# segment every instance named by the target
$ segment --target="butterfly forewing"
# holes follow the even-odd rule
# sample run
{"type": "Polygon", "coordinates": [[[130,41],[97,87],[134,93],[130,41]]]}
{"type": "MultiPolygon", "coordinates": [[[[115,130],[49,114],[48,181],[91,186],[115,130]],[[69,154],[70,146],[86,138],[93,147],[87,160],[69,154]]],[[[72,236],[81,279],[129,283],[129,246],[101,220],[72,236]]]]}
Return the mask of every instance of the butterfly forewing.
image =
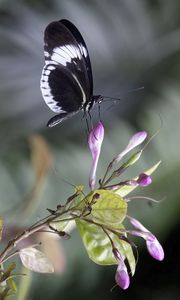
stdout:
{"type": "MultiPolygon", "coordinates": [[[[92,76],[90,62],[84,41],[75,26],[72,25],[73,30],[70,30],[70,23],[68,20],[66,25],[66,20],[53,22],[48,25],[45,31],[44,38],[44,45],[45,65],[42,72],[41,83],[41,90],[45,101],[50,108],[55,112],[59,114],[59,122],[63,120],[65,115],[67,119],[69,113],[70,114],[77,112],[85,106],[90,101],[92,90],[92,76]]],[[[51,121],[48,125],[51,126],[51,121]]]]}
{"type": "Polygon", "coordinates": [[[79,46],[81,53],[84,58],[87,72],[88,73],[89,83],[89,87],[90,93],[92,96],[93,90],[93,80],[91,64],[89,55],[87,47],[85,42],[82,36],[79,31],[70,21],[64,19],[60,21],[71,31],[71,32],[76,40],[79,46]]]}

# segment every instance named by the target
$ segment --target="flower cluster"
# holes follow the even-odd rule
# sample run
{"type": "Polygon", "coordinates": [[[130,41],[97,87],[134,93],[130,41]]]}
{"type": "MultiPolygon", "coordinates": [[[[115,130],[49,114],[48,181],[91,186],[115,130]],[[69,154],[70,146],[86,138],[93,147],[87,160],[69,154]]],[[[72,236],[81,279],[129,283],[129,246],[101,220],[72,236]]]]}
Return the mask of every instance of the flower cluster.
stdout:
{"type": "MultiPolygon", "coordinates": [[[[119,166],[119,164],[126,154],[127,154],[136,147],[144,142],[147,137],[147,133],[144,130],[133,135],[126,148],[111,161],[107,168],[104,178],[100,182],[100,189],[113,191],[114,195],[117,194],[123,197],[123,199],[127,204],[128,200],[125,196],[137,186],[146,187],[152,183],[151,173],[155,170],[159,163],[157,164],[146,172],[141,173],[135,178],[119,182],[115,184],[109,184],[114,179],[118,179],[121,174],[129,167],[135,163],[141,156],[143,149],[134,154],[124,163],[119,166]],[[118,165],[117,169],[108,176],[112,169],[118,165]]],[[[125,214],[124,218],[128,219],[133,228],[130,230],[122,229],[119,238],[131,247],[132,242],[127,235],[139,236],[145,239],[148,252],[155,259],[161,261],[164,259],[164,252],[162,246],[154,235],[136,219],[125,214]]],[[[91,190],[95,189],[96,177],[96,172],[102,144],[104,136],[104,129],[103,125],[100,121],[90,132],[88,142],[92,157],[92,165],[89,180],[89,185],[91,190]]],[[[111,242],[112,252],[116,260],[118,266],[116,271],[115,278],[117,285],[124,289],[128,289],[130,282],[130,278],[125,261],[129,259],[125,252],[118,249],[112,237],[108,234],[107,229],[106,233],[111,242]]],[[[130,265],[131,275],[133,275],[135,268],[130,265]]],[[[114,234],[119,232],[114,229],[114,234]]],[[[111,227],[109,231],[113,231],[111,227]]]]}
{"type": "MultiPolygon", "coordinates": [[[[43,273],[51,273],[57,269],[45,254],[36,248],[40,244],[30,245],[27,247],[23,247],[26,243],[21,243],[36,233],[43,231],[49,231],[55,233],[61,238],[66,239],[70,238],[70,233],[68,229],[76,224],[78,230],[88,255],[91,260],[100,265],[117,265],[115,277],[116,284],[124,290],[128,288],[130,283],[130,276],[134,275],[136,267],[136,261],[133,250],[134,244],[130,237],[135,236],[143,238],[146,242],[147,249],[150,255],[155,259],[161,261],[164,259],[164,252],[162,246],[154,235],[136,219],[128,214],[128,206],[133,197],[126,196],[131,192],[138,187],[145,187],[151,184],[152,180],[151,175],[159,165],[159,162],[149,169],[142,172],[135,177],[120,181],[120,176],[130,167],[138,161],[146,145],[132,154],[126,161],[124,157],[147,139],[147,134],[144,130],[133,135],[126,148],[111,161],[107,167],[104,177],[98,181],[98,186],[96,189],[96,173],[104,135],[104,127],[100,121],[91,131],[88,139],[88,143],[92,156],[92,164],[89,177],[89,183],[90,191],[86,196],[83,190],[83,186],[76,186],[73,194],[66,200],[65,204],[58,204],[56,209],[47,209],[49,214],[10,240],[5,248],[0,254],[0,265],[16,255],[18,255],[23,265],[32,271],[43,273]],[[124,226],[124,220],[128,221],[130,228],[124,226]]],[[[5,269],[3,269],[0,275],[0,281],[6,283],[0,290],[0,296],[4,294],[3,299],[11,294],[16,292],[16,286],[12,277],[17,275],[14,271],[17,265],[13,262],[5,269]]],[[[3,228],[3,222],[0,218],[0,234],[1,235],[3,228]]]]}

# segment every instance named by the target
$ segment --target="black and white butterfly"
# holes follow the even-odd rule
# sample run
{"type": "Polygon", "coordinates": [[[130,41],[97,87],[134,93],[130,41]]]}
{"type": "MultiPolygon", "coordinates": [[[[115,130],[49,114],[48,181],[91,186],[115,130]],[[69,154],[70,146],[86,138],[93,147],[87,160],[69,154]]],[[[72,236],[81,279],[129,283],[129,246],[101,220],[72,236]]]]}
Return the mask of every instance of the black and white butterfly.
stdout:
{"type": "Polygon", "coordinates": [[[49,24],[45,30],[44,37],[44,45],[45,65],[43,69],[40,84],[43,97],[50,109],[57,114],[49,120],[47,126],[52,127],[63,121],[81,110],[85,113],[90,111],[94,104],[101,101],[101,96],[93,96],[93,81],[91,65],[87,47],[79,31],[70,21],[64,19],[62,20],[53,22],[49,24]]]}

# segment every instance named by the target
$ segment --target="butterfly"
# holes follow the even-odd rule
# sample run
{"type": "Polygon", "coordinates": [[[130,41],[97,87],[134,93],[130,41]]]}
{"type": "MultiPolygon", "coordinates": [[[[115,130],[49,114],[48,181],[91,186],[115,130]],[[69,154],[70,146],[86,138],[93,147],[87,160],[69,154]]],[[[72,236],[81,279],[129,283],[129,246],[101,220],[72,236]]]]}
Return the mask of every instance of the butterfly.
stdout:
{"type": "Polygon", "coordinates": [[[63,19],[63,20],[51,22],[46,28],[44,34],[44,47],[45,65],[43,69],[40,84],[42,95],[49,108],[57,114],[49,120],[47,126],[52,127],[62,122],[82,110],[84,114],[89,113],[94,104],[101,101],[101,95],[93,96],[93,79],[90,59],[87,47],[83,38],[78,29],[70,21],[63,19]]]}

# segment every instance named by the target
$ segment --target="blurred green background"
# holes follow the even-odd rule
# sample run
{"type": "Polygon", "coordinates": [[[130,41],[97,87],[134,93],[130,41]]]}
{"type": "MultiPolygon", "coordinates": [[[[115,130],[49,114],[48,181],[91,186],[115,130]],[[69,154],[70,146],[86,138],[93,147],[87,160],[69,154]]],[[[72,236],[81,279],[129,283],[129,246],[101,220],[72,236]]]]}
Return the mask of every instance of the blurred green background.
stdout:
{"type": "MultiPolygon", "coordinates": [[[[119,299],[176,300],[180,298],[180,245],[179,241],[180,227],[180,131],[179,121],[180,108],[180,2],[176,0],[172,1],[154,0],[93,0],[89,1],[77,0],[8,0],[0,0],[0,7],[0,192],[1,214],[5,219],[7,231],[11,237],[12,227],[14,232],[45,216],[47,207],[52,209],[74,192],[72,186],[64,181],[75,185],[80,184],[87,186],[91,159],[87,146],[86,124],[81,120],[82,115],[75,116],[61,125],[51,129],[46,128],[46,123],[53,114],[45,104],[40,93],[39,82],[44,61],[43,50],[43,32],[49,22],[66,17],[78,27],[84,38],[89,50],[94,76],[94,94],[107,95],[123,99],[118,103],[106,103],[101,105],[101,115],[105,128],[105,138],[98,170],[98,177],[102,176],[109,161],[124,148],[131,135],[138,130],[147,130],[151,135],[162,126],[160,132],[147,148],[141,160],[131,171],[132,176],[154,164],[161,159],[162,164],[153,176],[153,185],[144,190],[135,192],[163,201],[159,204],[150,206],[145,202],[136,200],[131,206],[131,213],[155,233],[165,249],[165,260],[160,263],[155,261],[148,255],[143,243],[139,243],[139,259],[136,273],[127,292],[117,288],[110,292],[113,285],[115,268],[97,266],[88,259],[77,232],[73,231],[71,240],[50,242],[48,251],[52,250],[57,255],[58,275],[43,275],[33,274],[32,278],[21,283],[23,295],[16,295],[19,300],[64,299],[119,299]],[[132,92],[130,91],[144,85],[144,90],[132,92]],[[30,287],[27,295],[25,295],[29,283],[30,287]]],[[[95,123],[98,119],[97,107],[92,114],[95,123]]]]}

